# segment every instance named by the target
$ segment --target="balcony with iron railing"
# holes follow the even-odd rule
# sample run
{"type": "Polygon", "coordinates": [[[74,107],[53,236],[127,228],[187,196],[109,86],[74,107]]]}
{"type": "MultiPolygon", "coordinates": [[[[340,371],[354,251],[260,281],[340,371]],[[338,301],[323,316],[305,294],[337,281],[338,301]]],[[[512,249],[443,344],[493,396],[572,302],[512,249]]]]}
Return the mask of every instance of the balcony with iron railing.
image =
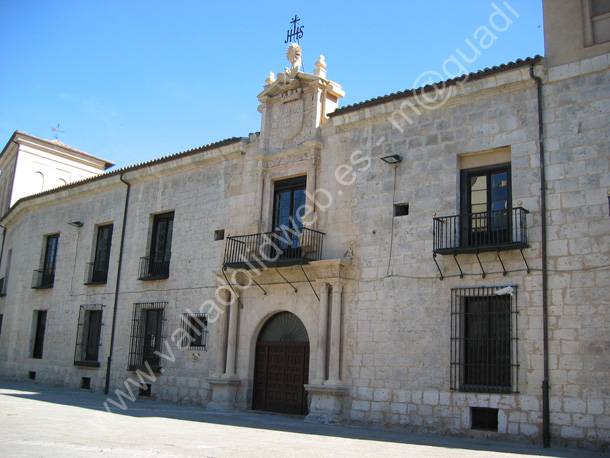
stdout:
{"type": "Polygon", "coordinates": [[[31,289],[45,289],[52,288],[54,284],[54,278],[55,272],[54,270],[40,269],[35,269],[33,275],[31,289]]]}
{"type": "Polygon", "coordinates": [[[448,254],[475,253],[488,251],[521,250],[528,247],[526,216],[529,211],[521,207],[517,207],[510,210],[499,210],[486,212],[470,213],[441,217],[435,217],[433,221],[433,249],[435,254],[448,254]]]}
{"type": "Polygon", "coordinates": [[[227,237],[223,265],[226,267],[247,269],[265,267],[275,267],[300,264],[304,264],[322,259],[322,244],[325,233],[307,228],[277,230],[270,232],[227,237]]]}
{"type": "Polygon", "coordinates": [[[166,253],[163,257],[163,260],[156,261],[149,256],[140,258],[139,275],[139,280],[149,281],[165,279],[169,278],[170,268],[170,254],[166,253]]]}
{"type": "Polygon", "coordinates": [[[85,276],[85,285],[102,285],[107,283],[108,271],[107,267],[98,265],[94,262],[86,263],[85,276]]]}

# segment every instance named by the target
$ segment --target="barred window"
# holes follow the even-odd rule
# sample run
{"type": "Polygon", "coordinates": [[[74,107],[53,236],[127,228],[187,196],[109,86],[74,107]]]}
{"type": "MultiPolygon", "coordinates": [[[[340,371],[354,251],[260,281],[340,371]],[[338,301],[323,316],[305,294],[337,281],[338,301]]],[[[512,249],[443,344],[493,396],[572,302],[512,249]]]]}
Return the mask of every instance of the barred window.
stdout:
{"type": "Polygon", "coordinates": [[[517,392],[518,382],[517,321],[517,309],[516,286],[505,287],[458,288],[452,289],[451,312],[451,389],[475,392],[517,392]]]}
{"type": "Polygon", "coordinates": [[[201,313],[186,313],[182,315],[182,329],[183,327],[185,337],[188,336],[188,340],[186,348],[196,350],[205,350],[207,346],[207,314],[201,313]]]}
{"type": "Polygon", "coordinates": [[[146,363],[156,372],[161,370],[161,364],[162,344],[164,337],[163,333],[164,313],[167,302],[150,302],[146,303],[135,303],[134,308],[132,322],[132,328],[130,341],[129,364],[129,370],[145,369],[146,363]]]}
{"type": "Polygon", "coordinates": [[[79,366],[100,367],[99,358],[99,350],[101,343],[101,339],[103,304],[88,304],[80,306],[78,322],[77,335],[74,359],[74,364],[79,366]]]}

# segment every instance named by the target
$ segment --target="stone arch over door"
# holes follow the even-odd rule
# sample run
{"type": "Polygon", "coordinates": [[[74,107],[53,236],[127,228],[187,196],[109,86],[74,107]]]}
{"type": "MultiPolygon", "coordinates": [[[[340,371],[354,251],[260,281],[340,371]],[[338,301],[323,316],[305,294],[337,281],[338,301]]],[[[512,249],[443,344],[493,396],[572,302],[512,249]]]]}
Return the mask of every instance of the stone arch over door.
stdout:
{"type": "Polygon", "coordinates": [[[307,415],[307,396],[304,385],[308,383],[309,369],[309,339],[305,326],[297,316],[289,312],[280,312],[269,318],[260,331],[256,344],[252,409],[282,413],[307,415]]]}

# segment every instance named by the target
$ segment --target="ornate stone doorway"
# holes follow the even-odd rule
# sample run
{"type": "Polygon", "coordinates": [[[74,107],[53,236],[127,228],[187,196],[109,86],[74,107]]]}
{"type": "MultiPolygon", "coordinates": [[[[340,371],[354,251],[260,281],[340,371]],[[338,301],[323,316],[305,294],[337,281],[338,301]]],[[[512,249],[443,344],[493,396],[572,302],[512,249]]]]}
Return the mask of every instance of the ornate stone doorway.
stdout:
{"type": "Polygon", "coordinates": [[[281,312],[270,318],[261,331],[256,346],[252,409],[282,413],[307,415],[307,397],[304,385],[308,383],[309,365],[309,340],[307,332],[301,320],[294,314],[287,312],[281,312]]]}

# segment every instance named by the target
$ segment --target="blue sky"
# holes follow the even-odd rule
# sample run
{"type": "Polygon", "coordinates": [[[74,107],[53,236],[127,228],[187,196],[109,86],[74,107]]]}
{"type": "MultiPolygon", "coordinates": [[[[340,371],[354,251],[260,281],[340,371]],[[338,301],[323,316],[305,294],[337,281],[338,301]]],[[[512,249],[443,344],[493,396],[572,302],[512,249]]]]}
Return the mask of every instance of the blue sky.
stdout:
{"type": "Polygon", "coordinates": [[[320,53],[326,58],[328,78],[342,85],[346,93],[342,106],[413,87],[421,74],[437,74],[446,79],[463,68],[469,72],[544,53],[541,0],[436,0],[301,2],[228,1],[224,3],[190,0],[159,1],[153,0],[0,0],[0,142],[3,146],[16,129],[48,139],[55,137],[51,129],[60,125],[59,140],[77,148],[112,161],[122,167],[260,130],[257,94],[261,92],[269,71],[280,72],[287,66],[285,36],[295,13],[301,20],[304,70],[311,73],[320,53]],[[495,35],[485,38],[483,25],[495,35]],[[513,23],[508,24],[497,8],[513,23]],[[467,63],[456,50],[473,62],[467,63]],[[480,52],[475,53],[466,40],[480,52]]]}

